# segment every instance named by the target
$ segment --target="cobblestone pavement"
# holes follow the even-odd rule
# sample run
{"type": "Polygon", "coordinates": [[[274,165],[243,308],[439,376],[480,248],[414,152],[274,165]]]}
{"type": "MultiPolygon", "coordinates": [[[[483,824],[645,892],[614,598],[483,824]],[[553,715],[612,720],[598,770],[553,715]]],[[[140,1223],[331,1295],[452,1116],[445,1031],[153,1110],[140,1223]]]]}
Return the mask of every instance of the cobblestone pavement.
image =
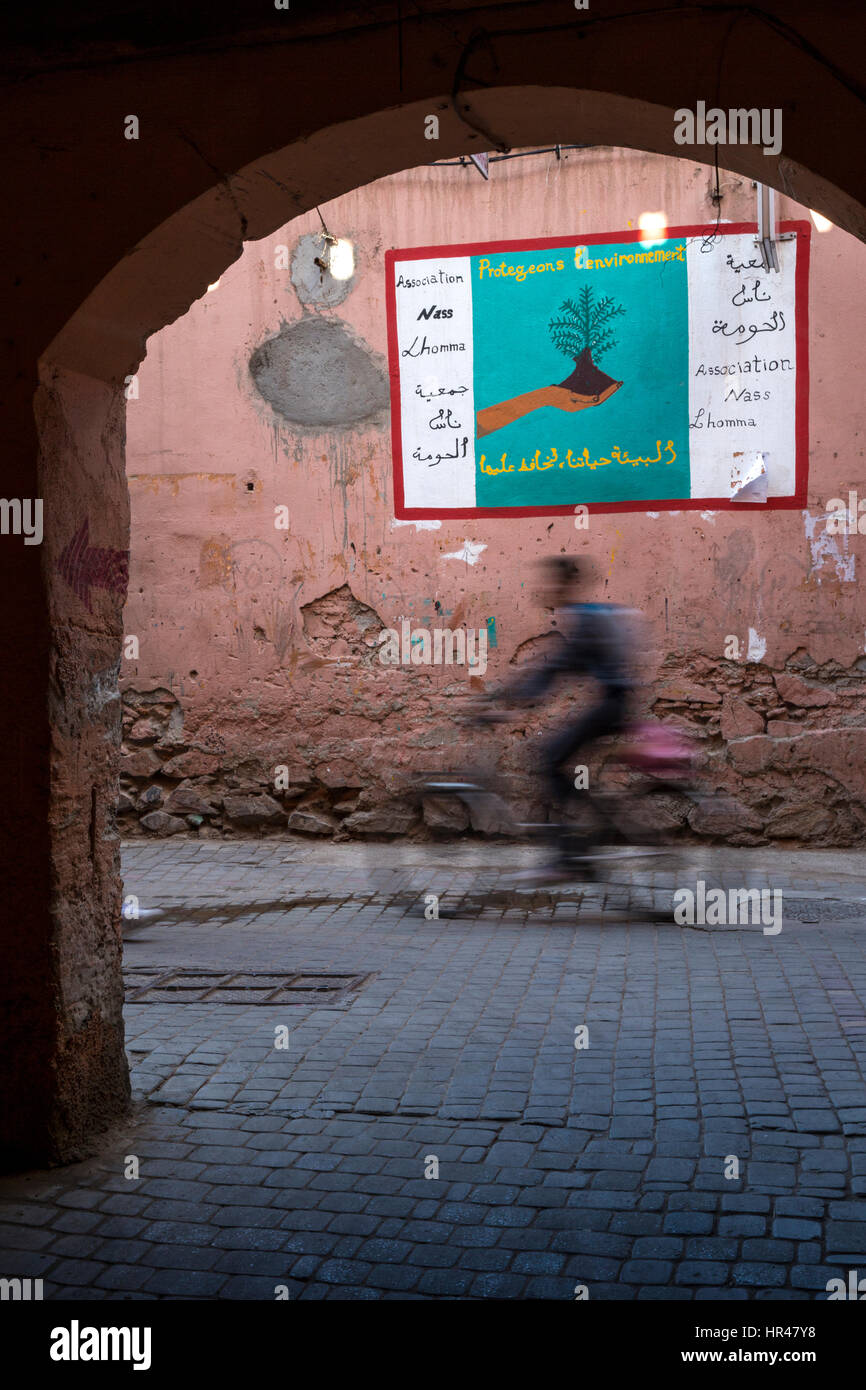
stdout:
{"type": "Polygon", "coordinates": [[[584,1284],[591,1299],[812,1299],[825,1296],[827,1280],[866,1265],[866,856],[852,853],[696,855],[695,870],[785,890],[784,929],[772,936],[757,925],[688,928],[651,919],[664,886],[653,864],[626,864],[608,889],[512,899],[498,885],[520,854],[509,847],[417,847],[397,869],[394,849],[377,847],[372,880],[356,847],[275,841],[134,843],[123,850],[127,892],[165,917],[128,923],[126,954],[130,992],[149,992],[127,1006],[127,1041],[136,1099],[135,1115],[84,1163],[0,1182],[1,1275],[43,1278],[46,1298],[274,1299],[277,1286],[298,1298],[565,1298],[584,1284]],[[457,905],[454,917],[409,914],[398,889],[403,881],[457,905]]]}

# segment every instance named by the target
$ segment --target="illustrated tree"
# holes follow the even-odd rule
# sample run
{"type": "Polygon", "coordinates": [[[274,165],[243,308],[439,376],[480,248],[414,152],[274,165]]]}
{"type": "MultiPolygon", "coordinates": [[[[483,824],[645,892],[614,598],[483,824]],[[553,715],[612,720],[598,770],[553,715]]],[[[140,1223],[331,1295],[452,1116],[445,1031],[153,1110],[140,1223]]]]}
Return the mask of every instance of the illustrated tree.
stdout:
{"type": "Polygon", "coordinates": [[[600,356],[618,345],[610,322],[626,312],[607,295],[596,302],[593,287],[587,286],[580,290],[577,300],[567,299],[560,307],[560,317],[552,319],[548,325],[555,347],[573,360],[575,365],[571,374],[560,384],[535,389],[477,411],[476,436],[480,438],[511,423],[534,410],[548,405],[571,413],[601,404],[623,385],[598,369],[593,355],[600,356]]]}
{"type": "Polygon", "coordinates": [[[597,368],[594,359],[618,345],[610,321],[626,312],[623,307],[615,304],[609,295],[595,302],[595,292],[590,285],[580,290],[577,302],[568,298],[560,307],[560,312],[564,317],[550,320],[549,328],[555,347],[575,362],[575,370],[560,385],[565,389],[587,396],[599,396],[617,382],[597,368]]]}

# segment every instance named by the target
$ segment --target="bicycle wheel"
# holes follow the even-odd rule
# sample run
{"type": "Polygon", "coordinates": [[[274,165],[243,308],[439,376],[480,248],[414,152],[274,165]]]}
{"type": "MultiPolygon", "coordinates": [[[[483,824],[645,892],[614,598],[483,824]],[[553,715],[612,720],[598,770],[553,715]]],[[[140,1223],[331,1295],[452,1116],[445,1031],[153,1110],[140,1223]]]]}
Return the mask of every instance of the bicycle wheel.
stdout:
{"type": "Polygon", "coordinates": [[[651,782],[628,791],[595,793],[593,803],[599,827],[592,853],[592,861],[597,881],[604,891],[603,900],[607,908],[620,910],[632,916],[666,920],[672,917],[673,897],[683,873],[682,833],[687,813],[672,800],[670,790],[651,782]]]}
{"type": "Polygon", "coordinates": [[[484,841],[453,839],[472,830],[494,835],[510,828],[505,804],[481,783],[436,773],[414,778],[371,822],[371,834],[365,847],[367,892],[377,903],[411,918],[433,920],[478,912],[489,899],[496,877],[495,871],[483,866],[484,841]],[[387,839],[375,836],[376,824],[393,827],[387,839]],[[409,831],[399,835],[393,828],[405,826],[409,831]]]}

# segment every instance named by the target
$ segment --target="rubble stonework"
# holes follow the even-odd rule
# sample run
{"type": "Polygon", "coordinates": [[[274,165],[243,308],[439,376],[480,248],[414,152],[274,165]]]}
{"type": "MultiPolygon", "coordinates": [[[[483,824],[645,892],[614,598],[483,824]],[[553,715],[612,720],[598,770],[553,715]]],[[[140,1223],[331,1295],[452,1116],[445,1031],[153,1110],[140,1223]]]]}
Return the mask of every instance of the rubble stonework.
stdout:
{"type": "Polygon", "coordinates": [[[666,678],[681,662],[669,657],[651,709],[654,715],[680,727],[699,743],[705,780],[740,804],[743,816],[736,826],[723,801],[710,813],[694,810],[688,823],[695,832],[739,845],[790,843],[817,846],[849,846],[860,842],[866,822],[866,779],[861,751],[866,749],[866,657],[858,658],[849,669],[831,661],[818,665],[804,649],[790,655],[784,671],[773,671],[762,664],[697,658],[688,663],[688,679],[680,685],[666,678]]]}
{"type": "MultiPolygon", "coordinates": [[[[258,837],[288,832],[339,839],[402,835],[423,839],[486,833],[463,805],[432,797],[418,807],[401,794],[413,770],[462,771],[482,760],[478,736],[456,722],[469,688],[441,671],[422,684],[413,671],[389,671],[370,662],[373,613],[344,586],[304,610],[304,628],[313,657],[306,689],[294,690],[291,720],[283,700],[256,700],[257,714],[240,704],[211,707],[207,724],[187,729],[182,701],[164,686],[145,692],[129,686],[123,696],[123,752],[118,819],[123,835],[258,837]],[[323,697],[315,680],[322,663],[336,667],[323,697]]],[[[845,847],[860,842],[866,822],[866,656],[847,669],[832,661],[819,665],[798,649],[780,672],[759,664],[681,655],[667,657],[651,687],[647,713],[685,731],[696,746],[700,780],[723,795],[695,806],[674,794],[666,795],[658,813],[695,840],[743,846],[772,844],[845,847]]],[[[529,712],[487,744],[490,766],[510,779],[520,811],[533,819],[545,815],[540,789],[533,783],[533,738],[558,717],[555,702],[539,721],[529,712]]],[[[610,746],[599,747],[590,758],[591,776],[609,775],[610,746]]],[[[523,643],[532,656],[539,642],[523,643]]]]}

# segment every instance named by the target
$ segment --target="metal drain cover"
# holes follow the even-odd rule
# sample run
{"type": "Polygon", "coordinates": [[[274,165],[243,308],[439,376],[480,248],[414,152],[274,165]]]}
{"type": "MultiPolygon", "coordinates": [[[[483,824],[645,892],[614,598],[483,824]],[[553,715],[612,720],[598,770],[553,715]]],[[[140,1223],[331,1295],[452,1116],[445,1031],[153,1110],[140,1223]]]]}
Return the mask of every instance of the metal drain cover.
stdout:
{"type": "Polygon", "coordinates": [[[177,968],[166,970],[144,967],[124,969],[125,1003],[219,1003],[244,1005],[261,1004],[281,1004],[319,1007],[333,1007],[344,1003],[372,979],[374,975],[309,971],[278,972],[270,971],[232,971],[177,968]]]}

